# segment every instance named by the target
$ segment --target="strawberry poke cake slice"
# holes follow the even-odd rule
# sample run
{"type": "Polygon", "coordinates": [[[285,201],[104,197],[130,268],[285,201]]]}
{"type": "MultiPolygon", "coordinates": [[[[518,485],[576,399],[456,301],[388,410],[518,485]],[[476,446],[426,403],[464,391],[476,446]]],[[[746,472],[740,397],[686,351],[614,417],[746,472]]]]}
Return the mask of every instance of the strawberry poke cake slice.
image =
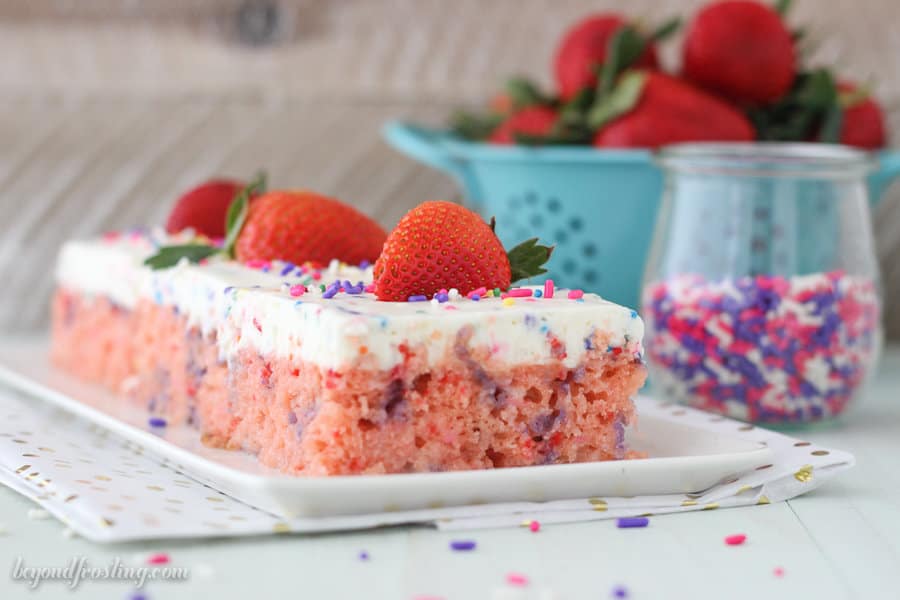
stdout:
{"type": "Polygon", "coordinates": [[[330,203],[306,205],[308,193],[271,192],[252,200],[249,193],[229,206],[225,240],[215,245],[171,235],[160,241],[141,233],[65,245],[57,268],[59,287],[54,305],[53,354],[57,364],[88,379],[125,391],[164,423],[187,422],[198,428],[206,443],[256,453],[262,463],[294,475],[423,472],[607,460],[627,457],[623,430],[634,418],[632,397],[645,381],[641,344],[644,324],[634,311],[577,290],[555,290],[551,280],[541,286],[512,287],[513,281],[542,273],[551,251],[531,240],[506,253],[490,226],[469,210],[447,202],[427,202],[409,212],[386,240],[354,211],[335,221],[330,203]],[[376,241],[379,253],[373,269],[359,254],[370,252],[376,241]],[[343,258],[318,270],[304,261],[343,258]]]}

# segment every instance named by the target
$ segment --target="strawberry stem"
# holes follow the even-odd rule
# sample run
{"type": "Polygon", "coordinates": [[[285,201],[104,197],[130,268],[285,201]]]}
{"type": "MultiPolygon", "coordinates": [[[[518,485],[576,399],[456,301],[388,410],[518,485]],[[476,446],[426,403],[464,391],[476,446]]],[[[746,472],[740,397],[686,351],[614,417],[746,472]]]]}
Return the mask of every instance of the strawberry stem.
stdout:
{"type": "Polygon", "coordinates": [[[251,182],[236,194],[229,206],[226,215],[226,236],[223,251],[230,258],[234,258],[234,248],[238,237],[246,219],[249,208],[250,197],[266,192],[267,185],[267,174],[263,171],[259,171],[251,182]]]}
{"type": "Polygon", "coordinates": [[[547,271],[543,266],[547,263],[555,247],[539,245],[538,238],[532,238],[512,248],[508,253],[511,270],[511,283],[546,273],[547,271]]]}

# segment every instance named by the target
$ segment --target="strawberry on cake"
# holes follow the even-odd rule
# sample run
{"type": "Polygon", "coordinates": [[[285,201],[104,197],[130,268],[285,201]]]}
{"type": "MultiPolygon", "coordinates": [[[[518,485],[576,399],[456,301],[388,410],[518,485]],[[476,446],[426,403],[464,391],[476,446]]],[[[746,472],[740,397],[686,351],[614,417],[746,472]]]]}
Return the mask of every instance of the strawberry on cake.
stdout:
{"type": "Polygon", "coordinates": [[[228,207],[224,241],[213,243],[189,231],[171,234],[125,233],[92,241],[67,243],[60,256],[53,316],[53,358],[60,367],[125,393],[152,413],[151,425],[190,423],[207,443],[256,453],[262,463],[295,475],[425,472],[625,458],[624,427],[634,418],[631,398],[646,378],[641,356],[642,322],[635,312],[578,290],[555,290],[551,280],[540,286],[512,287],[513,281],[541,274],[551,251],[531,240],[506,253],[489,225],[469,210],[448,202],[427,202],[409,212],[388,237],[378,225],[348,205],[308,192],[268,192],[249,186],[228,207]]]}

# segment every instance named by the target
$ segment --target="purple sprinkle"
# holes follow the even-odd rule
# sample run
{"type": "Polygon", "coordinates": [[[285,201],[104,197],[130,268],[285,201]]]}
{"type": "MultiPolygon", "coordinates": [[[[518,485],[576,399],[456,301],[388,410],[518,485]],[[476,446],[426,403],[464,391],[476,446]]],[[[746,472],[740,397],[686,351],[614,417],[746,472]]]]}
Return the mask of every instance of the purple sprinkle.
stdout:
{"type": "Polygon", "coordinates": [[[369,267],[371,265],[370,261],[363,259],[359,264],[359,268],[361,269],[365,269],[369,267]]]}
{"type": "Polygon", "coordinates": [[[450,542],[450,548],[455,551],[469,551],[474,550],[476,546],[476,542],[472,540],[455,540],[450,542]]]}
{"type": "Polygon", "coordinates": [[[408,302],[423,302],[428,300],[426,296],[424,295],[413,295],[408,297],[408,302]]]}
{"type": "Polygon", "coordinates": [[[617,528],[639,528],[646,527],[649,523],[649,519],[645,517],[626,517],[617,519],[617,528]]]}
{"type": "Polygon", "coordinates": [[[280,275],[283,277],[288,275],[291,271],[295,269],[295,265],[289,262],[287,262],[284,268],[281,270],[280,275]]]}
{"type": "Polygon", "coordinates": [[[340,282],[334,282],[322,293],[322,297],[326,299],[331,299],[337,294],[340,289],[340,282]]]}
{"type": "Polygon", "coordinates": [[[158,417],[150,417],[148,420],[148,424],[152,427],[159,428],[163,428],[167,426],[167,422],[164,418],[158,417]]]}
{"type": "Polygon", "coordinates": [[[128,599],[129,600],[147,600],[147,595],[141,591],[136,591],[129,594],[128,599]]]}
{"type": "Polygon", "coordinates": [[[367,551],[360,551],[358,555],[359,560],[364,561],[368,561],[370,557],[367,551]]]}
{"type": "Polygon", "coordinates": [[[224,288],[223,292],[226,294],[232,291],[235,288],[232,286],[227,286],[229,287],[224,288]]]}
{"type": "Polygon", "coordinates": [[[298,420],[296,415],[292,410],[288,415],[288,420],[289,424],[296,424],[298,420]]]}
{"type": "Polygon", "coordinates": [[[627,588],[622,585],[618,585],[613,588],[612,593],[612,597],[621,599],[628,598],[629,594],[627,588]]]}
{"type": "Polygon", "coordinates": [[[469,298],[473,301],[480,301],[480,295],[478,294],[472,294],[469,298]]]}
{"type": "Polygon", "coordinates": [[[448,301],[450,296],[446,293],[439,293],[435,295],[435,297],[439,303],[444,303],[448,301]]]}

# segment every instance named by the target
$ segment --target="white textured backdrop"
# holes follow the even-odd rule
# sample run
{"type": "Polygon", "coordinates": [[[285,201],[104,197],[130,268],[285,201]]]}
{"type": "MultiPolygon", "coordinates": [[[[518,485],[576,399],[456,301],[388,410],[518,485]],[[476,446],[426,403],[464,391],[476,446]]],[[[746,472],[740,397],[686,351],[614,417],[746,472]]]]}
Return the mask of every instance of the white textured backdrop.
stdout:
{"type": "MultiPolygon", "coordinates": [[[[589,12],[617,7],[649,20],[691,11],[702,2],[676,0],[617,2],[606,0],[345,0],[257,1],[163,0],[148,2],[101,0],[0,0],[0,241],[0,278],[6,291],[0,304],[0,330],[32,330],[45,326],[53,257],[62,239],[134,224],[160,222],[177,192],[213,173],[243,176],[264,165],[278,186],[309,186],[358,204],[389,226],[409,207],[425,199],[456,196],[450,180],[391,152],[379,141],[379,125],[395,115],[439,123],[456,103],[483,98],[510,73],[525,73],[549,84],[549,62],[555,40],[568,23],[589,12]]],[[[894,131],[900,128],[900,4],[895,0],[836,2],[795,0],[791,22],[807,25],[818,46],[809,56],[812,63],[835,64],[849,78],[874,81],[877,94],[889,110],[894,131]]],[[[895,334],[900,331],[900,185],[878,212],[876,230],[888,292],[888,321],[895,334]]],[[[676,42],[667,44],[663,59],[677,67],[676,42]]]]}

